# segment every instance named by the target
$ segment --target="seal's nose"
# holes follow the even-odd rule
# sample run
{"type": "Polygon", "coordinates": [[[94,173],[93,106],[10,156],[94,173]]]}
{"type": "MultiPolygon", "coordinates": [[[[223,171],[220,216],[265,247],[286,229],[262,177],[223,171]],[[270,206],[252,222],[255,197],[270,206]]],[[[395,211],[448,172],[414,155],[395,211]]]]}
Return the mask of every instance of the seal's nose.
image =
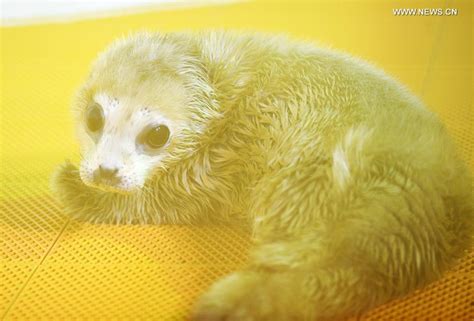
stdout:
{"type": "Polygon", "coordinates": [[[116,184],[121,181],[120,180],[120,179],[117,174],[118,174],[118,168],[110,168],[106,167],[103,165],[99,165],[98,169],[95,170],[93,174],[94,178],[95,181],[110,184],[116,184]]]}
{"type": "Polygon", "coordinates": [[[108,168],[102,165],[100,165],[98,169],[99,173],[100,176],[104,178],[112,178],[116,176],[118,171],[118,169],[116,168],[108,168]]]}

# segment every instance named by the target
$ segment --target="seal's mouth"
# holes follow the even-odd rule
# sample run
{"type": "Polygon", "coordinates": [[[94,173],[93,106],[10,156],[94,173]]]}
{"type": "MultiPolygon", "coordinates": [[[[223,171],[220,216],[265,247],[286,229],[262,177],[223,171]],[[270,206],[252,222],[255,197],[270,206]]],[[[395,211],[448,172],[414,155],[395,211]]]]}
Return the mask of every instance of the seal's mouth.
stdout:
{"type": "Polygon", "coordinates": [[[79,174],[81,180],[83,184],[93,189],[101,192],[105,192],[111,194],[118,194],[127,195],[134,194],[142,188],[139,186],[133,186],[129,184],[124,184],[123,179],[118,174],[118,170],[105,169],[101,166],[96,170],[92,172],[92,173],[85,168],[81,167],[79,174]]]}
{"type": "Polygon", "coordinates": [[[84,184],[92,188],[99,190],[103,192],[118,194],[125,195],[130,195],[135,193],[139,189],[127,189],[121,188],[117,186],[111,185],[101,182],[91,182],[85,181],[83,180],[84,184]]]}

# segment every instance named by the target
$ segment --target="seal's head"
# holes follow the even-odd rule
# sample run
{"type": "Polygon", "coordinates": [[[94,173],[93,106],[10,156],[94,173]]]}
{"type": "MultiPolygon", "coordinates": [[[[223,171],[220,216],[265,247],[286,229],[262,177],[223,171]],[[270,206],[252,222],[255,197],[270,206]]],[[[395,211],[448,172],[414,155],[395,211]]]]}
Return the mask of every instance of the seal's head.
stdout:
{"type": "Polygon", "coordinates": [[[116,42],[98,58],[88,79],[82,87],[74,104],[76,129],[83,159],[80,168],[80,177],[85,184],[104,190],[114,192],[131,192],[141,189],[150,178],[159,170],[167,170],[172,163],[190,155],[196,150],[197,139],[204,129],[205,119],[210,114],[204,110],[212,110],[212,93],[204,91],[209,88],[196,65],[195,58],[187,41],[179,41],[179,35],[173,37],[142,33],[116,42]]]}

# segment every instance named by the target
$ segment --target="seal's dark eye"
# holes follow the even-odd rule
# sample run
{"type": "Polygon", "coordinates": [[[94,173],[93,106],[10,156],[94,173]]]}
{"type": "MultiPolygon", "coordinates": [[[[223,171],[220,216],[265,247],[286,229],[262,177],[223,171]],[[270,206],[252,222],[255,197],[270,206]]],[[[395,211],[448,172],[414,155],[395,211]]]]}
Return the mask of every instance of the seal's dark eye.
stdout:
{"type": "Polygon", "coordinates": [[[92,105],[88,107],[88,109],[86,113],[86,122],[88,129],[92,132],[96,132],[100,131],[103,127],[104,123],[104,120],[103,111],[100,105],[96,103],[93,103],[92,105]]]}
{"type": "Polygon", "coordinates": [[[152,149],[157,149],[165,145],[167,142],[169,138],[170,134],[170,132],[167,126],[163,125],[157,125],[146,129],[143,135],[143,143],[148,147],[152,149]]]}

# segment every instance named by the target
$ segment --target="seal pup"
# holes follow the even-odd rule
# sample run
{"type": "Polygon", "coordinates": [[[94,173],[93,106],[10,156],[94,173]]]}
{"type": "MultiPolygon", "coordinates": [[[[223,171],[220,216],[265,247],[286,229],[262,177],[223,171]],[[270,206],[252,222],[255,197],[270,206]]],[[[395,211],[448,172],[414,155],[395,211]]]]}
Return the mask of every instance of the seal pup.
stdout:
{"type": "Polygon", "coordinates": [[[248,266],[216,282],[199,301],[192,312],[192,320],[332,320],[356,315],[436,279],[470,245],[473,231],[473,214],[470,178],[442,124],[418,99],[399,83],[367,63],[346,54],[279,36],[251,33],[205,31],[194,33],[140,33],[117,41],[99,56],[73,104],[75,124],[83,158],[79,169],[67,163],[54,174],[54,189],[67,213],[75,217],[98,222],[194,224],[242,219],[251,225],[255,245],[248,266]]]}

